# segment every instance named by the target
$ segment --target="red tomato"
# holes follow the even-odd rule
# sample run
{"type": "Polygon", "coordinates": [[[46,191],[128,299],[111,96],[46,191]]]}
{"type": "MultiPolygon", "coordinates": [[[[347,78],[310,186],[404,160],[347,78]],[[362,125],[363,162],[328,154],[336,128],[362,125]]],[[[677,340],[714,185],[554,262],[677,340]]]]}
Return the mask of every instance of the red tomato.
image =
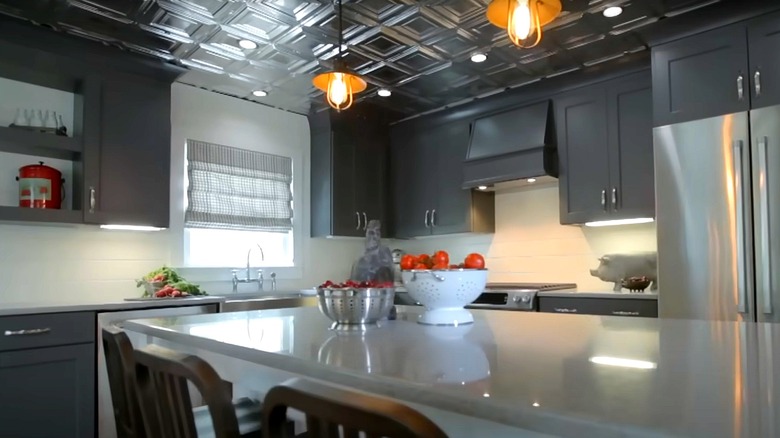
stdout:
{"type": "Polygon", "coordinates": [[[484,258],[481,254],[475,253],[471,253],[465,258],[464,263],[466,268],[471,269],[485,269],[485,262],[484,258]]]}
{"type": "Polygon", "coordinates": [[[434,270],[446,270],[450,267],[447,264],[439,263],[435,264],[434,264],[432,268],[434,270]]]}
{"type": "Polygon", "coordinates": [[[400,268],[403,270],[407,270],[414,269],[414,267],[418,264],[418,260],[416,256],[409,254],[405,254],[401,259],[400,264],[400,268]]]}
{"type": "Polygon", "coordinates": [[[417,256],[418,263],[426,264],[429,260],[430,262],[430,256],[427,254],[419,254],[421,255],[417,256]]]}
{"type": "Polygon", "coordinates": [[[449,265],[449,256],[447,252],[443,251],[438,251],[433,255],[432,259],[434,264],[440,264],[449,265]]]}
{"type": "Polygon", "coordinates": [[[420,263],[413,268],[416,270],[425,270],[429,269],[427,265],[420,263]]]}

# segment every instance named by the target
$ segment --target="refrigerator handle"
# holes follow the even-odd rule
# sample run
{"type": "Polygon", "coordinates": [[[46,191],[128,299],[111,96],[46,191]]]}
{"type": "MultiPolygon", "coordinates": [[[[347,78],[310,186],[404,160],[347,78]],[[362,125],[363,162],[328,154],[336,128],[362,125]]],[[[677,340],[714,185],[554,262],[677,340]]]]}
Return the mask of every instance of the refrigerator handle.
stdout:
{"type": "Polygon", "coordinates": [[[743,155],[744,145],[742,140],[738,140],[733,143],[734,188],[735,198],[735,204],[737,251],[738,301],[737,306],[740,313],[748,313],[747,304],[748,299],[747,280],[748,270],[746,266],[748,262],[746,249],[745,228],[746,223],[745,218],[744,195],[743,160],[743,155]]]}
{"type": "Polygon", "coordinates": [[[771,231],[769,224],[769,210],[768,177],[767,157],[768,151],[767,145],[768,141],[768,137],[762,137],[758,142],[759,184],[759,208],[761,235],[762,237],[758,243],[760,249],[758,254],[761,258],[761,265],[763,266],[761,278],[761,293],[763,297],[762,309],[763,313],[768,314],[773,313],[771,288],[772,288],[772,279],[771,274],[772,269],[770,245],[771,239],[770,235],[771,231]]]}

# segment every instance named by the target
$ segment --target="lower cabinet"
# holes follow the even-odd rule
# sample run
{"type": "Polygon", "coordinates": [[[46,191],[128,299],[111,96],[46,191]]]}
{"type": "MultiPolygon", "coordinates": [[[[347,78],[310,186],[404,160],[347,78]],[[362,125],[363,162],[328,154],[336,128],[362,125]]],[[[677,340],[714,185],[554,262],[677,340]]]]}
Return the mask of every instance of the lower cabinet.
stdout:
{"type": "Polygon", "coordinates": [[[82,438],[95,436],[95,343],[81,344],[13,351],[0,352],[0,430],[0,436],[17,438],[62,437],[82,438]]]}
{"type": "Polygon", "coordinates": [[[658,317],[658,313],[657,300],[653,299],[629,298],[585,298],[563,297],[547,297],[539,296],[539,311],[549,313],[578,314],[620,316],[637,317],[649,317],[654,318],[658,317]]]}

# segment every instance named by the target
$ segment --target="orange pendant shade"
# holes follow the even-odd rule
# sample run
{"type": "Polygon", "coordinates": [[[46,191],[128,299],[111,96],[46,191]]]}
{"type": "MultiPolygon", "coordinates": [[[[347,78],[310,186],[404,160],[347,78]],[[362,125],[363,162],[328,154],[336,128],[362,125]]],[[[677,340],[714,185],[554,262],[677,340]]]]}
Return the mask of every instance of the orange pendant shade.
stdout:
{"type": "Polygon", "coordinates": [[[552,21],[561,13],[562,7],[560,0],[492,0],[487,9],[487,17],[490,22],[498,27],[505,28],[510,39],[516,46],[527,48],[536,46],[541,41],[542,35],[542,27],[552,21]]]}
{"type": "Polygon", "coordinates": [[[358,76],[342,71],[336,71],[319,74],[313,80],[313,85],[319,89],[326,93],[327,100],[330,106],[339,111],[349,108],[352,104],[354,94],[364,91],[367,86],[366,82],[358,76]]]}

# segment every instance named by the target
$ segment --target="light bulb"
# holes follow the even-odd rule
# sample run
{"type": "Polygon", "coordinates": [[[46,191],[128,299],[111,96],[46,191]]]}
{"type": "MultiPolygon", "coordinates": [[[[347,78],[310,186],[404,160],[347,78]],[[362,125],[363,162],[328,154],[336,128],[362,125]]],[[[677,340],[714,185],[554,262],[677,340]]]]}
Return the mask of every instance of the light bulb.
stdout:
{"type": "Polygon", "coordinates": [[[328,91],[328,100],[337,106],[344,104],[348,98],[348,93],[346,79],[343,73],[333,73],[333,74],[328,91]]]}
{"type": "Polygon", "coordinates": [[[518,39],[524,40],[530,36],[532,29],[532,21],[531,12],[529,4],[529,0],[515,0],[515,3],[510,20],[510,32],[514,34],[518,39]]]}

